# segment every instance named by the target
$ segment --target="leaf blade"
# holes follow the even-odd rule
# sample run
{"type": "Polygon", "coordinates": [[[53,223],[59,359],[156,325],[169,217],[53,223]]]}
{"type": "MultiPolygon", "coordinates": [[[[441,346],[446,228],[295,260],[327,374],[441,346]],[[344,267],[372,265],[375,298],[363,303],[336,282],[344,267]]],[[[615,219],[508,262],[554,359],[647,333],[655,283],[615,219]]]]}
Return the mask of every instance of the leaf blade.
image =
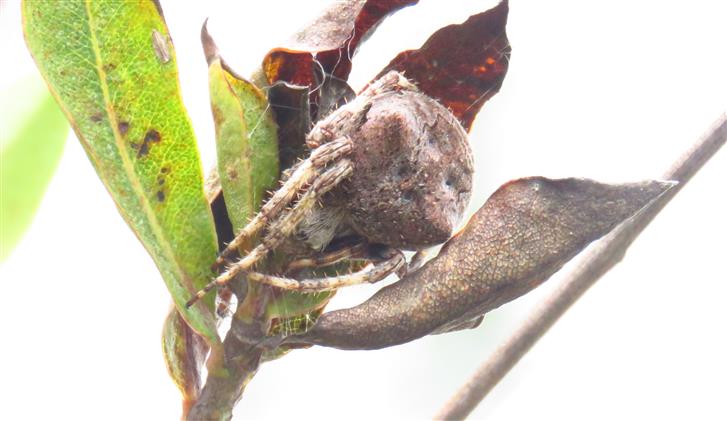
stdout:
{"type": "Polygon", "coordinates": [[[206,354],[209,348],[199,335],[193,331],[180,315],[176,308],[172,308],[164,322],[162,334],[162,348],[166,365],[170,376],[183,395],[183,419],[198,399],[202,383],[201,372],[206,354]]]}
{"type": "Polygon", "coordinates": [[[438,100],[450,109],[468,132],[481,106],[498,92],[503,83],[508,69],[511,51],[511,47],[506,32],[506,27],[509,9],[508,0],[502,0],[496,7],[472,16],[461,24],[449,25],[433,33],[419,49],[401,52],[380,72],[376,79],[393,70],[399,71],[415,82],[420,90],[429,96],[438,100]]]}
{"type": "MultiPolygon", "coordinates": [[[[215,123],[219,178],[226,208],[234,232],[240,231],[259,209],[266,190],[273,188],[277,184],[279,155],[278,144],[279,137],[292,134],[289,127],[278,129],[270,111],[268,100],[254,84],[237,75],[223,60],[205,24],[202,29],[201,38],[208,65],[210,100],[215,123]]],[[[285,329],[289,326],[307,326],[306,321],[313,320],[335,293],[329,291],[318,294],[309,294],[292,291],[270,291],[264,316],[272,320],[271,329],[285,329]]],[[[270,87],[268,94],[282,93],[295,94],[296,90],[288,91],[287,85],[270,87]],[[275,88],[285,88],[283,92],[275,88]]],[[[298,92],[307,100],[307,89],[298,92]]]]}
{"type": "MultiPolygon", "coordinates": [[[[327,114],[336,104],[341,105],[346,102],[346,91],[353,92],[346,83],[352,67],[352,59],[361,44],[374,33],[380,23],[388,16],[406,7],[416,4],[419,0],[347,0],[333,3],[316,19],[305,28],[294,35],[288,43],[281,47],[272,49],[263,59],[262,73],[266,82],[271,85],[281,82],[307,89],[310,97],[308,110],[312,121],[317,121],[327,114]]],[[[281,138],[281,150],[292,149],[299,149],[300,143],[281,138]]],[[[296,103],[278,103],[271,101],[276,110],[300,105],[296,103]]],[[[285,121],[276,116],[277,122],[281,128],[285,126],[285,121]]]]}
{"type": "Polygon", "coordinates": [[[290,341],[349,349],[376,349],[408,342],[432,333],[438,333],[473,324],[473,319],[528,292],[542,283],[591,242],[606,234],[617,225],[648,206],[674,186],[673,182],[650,181],[639,183],[608,185],[584,179],[548,179],[541,177],[530,177],[509,182],[499,188],[475,214],[461,231],[445,244],[438,255],[417,271],[399,281],[380,290],[360,306],[323,314],[311,331],[290,341]]]}
{"type": "Polygon", "coordinates": [[[264,94],[250,82],[236,76],[225,68],[224,63],[219,59],[214,59],[209,66],[210,99],[215,125],[219,175],[229,216],[235,231],[240,230],[259,208],[267,190],[275,187],[278,177],[278,159],[277,126],[273,120],[264,94]]]}
{"type": "Polygon", "coordinates": [[[183,308],[190,295],[211,278],[209,267],[216,255],[216,239],[210,211],[203,194],[201,168],[191,125],[181,100],[174,52],[166,25],[155,4],[150,1],[139,2],[87,1],[74,0],[61,2],[24,1],[22,7],[26,42],[40,70],[86,151],[99,176],[117,204],[119,211],[155,261],[178,309],[191,326],[211,343],[219,343],[210,301],[193,309],[183,308]]]}
{"type": "Polygon", "coordinates": [[[0,190],[2,197],[0,202],[0,262],[7,258],[33,220],[36,211],[40,204],[49,183],[61,158],[69,128],[63,115],[43,84],[38,77],[23,81],[12,88],[4,92],[0,101],[0,117],[4,120],[1,124],[3,132],[0,147],[0,190]]]}

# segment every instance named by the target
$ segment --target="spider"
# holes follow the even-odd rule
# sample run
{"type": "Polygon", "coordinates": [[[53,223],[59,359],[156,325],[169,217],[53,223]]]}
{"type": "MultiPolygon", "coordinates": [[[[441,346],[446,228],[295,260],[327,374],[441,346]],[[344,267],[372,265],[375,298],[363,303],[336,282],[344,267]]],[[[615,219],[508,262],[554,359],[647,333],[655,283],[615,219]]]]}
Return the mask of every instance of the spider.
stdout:
{"type": "Polygon", "coordinates": [[[310,292],[335,289],[344,286],[382,280],[393,272],[401,276],[419,264],[426,249],[447,241],[463,216],[471,194],[473,167],[472,155],[465,131],[455,117],[440,103],[422,93],[400,73],[391,71],[372,83],[355,98],[317,123],[307,136],[306,142],[311,151],[310,156],[287,171],[282,185],[220,254],[214,266],[221,267],[235,254],[239,246],[262,231],[261,242],[247,254],[227,267],[226,271],[200,291],[187,304],[188,308],[215,287],[224,285],[243,272],[248,279],[286,289],[310,292]],[[370,262],[362,270],[326,278],[296,279],[254,272],[254,265],[273,251],[283,248],[291,240],[311,252],[311,257],[295,260],[287,267],[297,269],[330,265],[345,259],[358,259],[370,262]],[[409,265],[401,250],[417,251],[409,265]]]}

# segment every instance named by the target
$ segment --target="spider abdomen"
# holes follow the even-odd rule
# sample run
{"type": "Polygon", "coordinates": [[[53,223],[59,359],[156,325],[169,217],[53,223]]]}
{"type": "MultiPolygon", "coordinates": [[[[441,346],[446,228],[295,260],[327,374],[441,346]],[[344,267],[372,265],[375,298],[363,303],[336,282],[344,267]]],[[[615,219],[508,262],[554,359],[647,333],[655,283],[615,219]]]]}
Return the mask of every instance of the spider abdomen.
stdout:
{"type": "Polygon", "coordinates": [[[365,116],[359,116],[357,128],[346,134],[354,141],[349,158],[353,166],[353,173],[335,192],[339,203],[347,210],[348,223],[357,232],[371,241],[409,250],[417,250],[445,242],[461,219],[469,201],[472,185],[473,163],[466,133],[454,116],[436,100],[413,90],[403,89],[383,92],[373,97],[364,109],[365,116]]]}

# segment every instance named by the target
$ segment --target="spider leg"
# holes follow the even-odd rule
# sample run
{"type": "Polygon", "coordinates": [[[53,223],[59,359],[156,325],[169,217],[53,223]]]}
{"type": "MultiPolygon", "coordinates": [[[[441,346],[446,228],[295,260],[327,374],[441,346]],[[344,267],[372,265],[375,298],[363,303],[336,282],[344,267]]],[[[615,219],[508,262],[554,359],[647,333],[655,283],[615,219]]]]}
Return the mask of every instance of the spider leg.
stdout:
{"type": "Polygon", "coordinates": [[[187,308],[191,307],[194,303],[216,287],[225,285],[241,272],[249,269],[256,263],[267,256],[268,252],[276,248],[289,236],[294,233],[298,225],[310,209],[317,204],[319,198],[351,174],[352,170],[351,162],[346,159],[342,159],[325,170],[315,177],[311,185],[293,207],[282,215],[279,220],[270,226],[269,232],[263,239],[261,243],[241,259],[231,264],[224,273],[208,284],[186,303],[187,308]]]}
{"type": "Polygon", "coordinates": [[[228,258],[232,256],[245,241],[254,235],[270,221],[276,218],[286,207],[318,174],[327,164],[347,154],[352,149],[352,142],[348,137],[343,137],[322,145],[314,150],[309,158],[296,167],[291,175],[285,182],[263,206],[255,216],[227,246],[220,254],[212,266],[214,271],[223,265],[228,258]]]}
{"type": "Polygon", "coordinates": [[[401,251],[391,248],[386,248],[387,258],[368,265],[361,270],[348,274],[331,277],[316,278],[299,280],[288,278],[269,275],[257,272],[251,272],[247,275],[249,280],[263,283],[288,290],[293,290],[303,292],[317,292],[336,289],[347,286],[365,283],[374,283],[384,279],[389,275],[406,266],[406,259],[401,251]]]}
{"type": "Polygon", "coordinates": [[[313,256],[299,259],[292,261],[286,266],[285,273],[298,271],[307,268],[318,268],[333,265],[345,260],[360,259],[366,257],[367,242],[359,240],[356,242],[331,251],[327,251],[313,256]]]}
{"type": "Polygon", "coordinates": [[[407,273],[411,273],[416,271],[422,267],[431,253],[433,248],[427,248],[418,251],[413,255],[408,265],[407,273]]]}

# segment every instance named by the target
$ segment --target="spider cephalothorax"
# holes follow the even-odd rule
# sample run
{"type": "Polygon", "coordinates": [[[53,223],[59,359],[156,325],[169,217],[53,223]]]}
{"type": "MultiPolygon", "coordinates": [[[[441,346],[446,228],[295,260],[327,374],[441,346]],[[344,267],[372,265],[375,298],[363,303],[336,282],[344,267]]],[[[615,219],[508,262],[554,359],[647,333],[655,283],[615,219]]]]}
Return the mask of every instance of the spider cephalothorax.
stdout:
{"type": "Polygon", "coordinates": [[[224,273],[191,300],[190,304],[217,285],[223,285],[240,273],[245,271],[250,279],[290,289],[309,291],[329,289],[360,282],[375,282],[407,266],[401,250],[420,250],[445,242],[461,219],[469,201],[472,182],[473,162],[465,131],[453,115],[437,101],[421,93],[398,72],[390,72],[372,84],[353,100],[317,123],[306,138],[311,155],[286,172],[283,183],[257,214],[221,254],[215,264],[223,265],[244,240],[264,229],[261,243],[238,261],[231,263],[224,273]],[[317,256],[293,263],[298,266],[328,264],[347,258],[365,259],[373,263],[359,272],[330,278],[301,280],[283,278],[252,272],[253,265],[292,238],[300,239],[317,256]],[[331,251],[326,248],[331,241],[342,236],[357,238],[351,245],[331,251]]]}

